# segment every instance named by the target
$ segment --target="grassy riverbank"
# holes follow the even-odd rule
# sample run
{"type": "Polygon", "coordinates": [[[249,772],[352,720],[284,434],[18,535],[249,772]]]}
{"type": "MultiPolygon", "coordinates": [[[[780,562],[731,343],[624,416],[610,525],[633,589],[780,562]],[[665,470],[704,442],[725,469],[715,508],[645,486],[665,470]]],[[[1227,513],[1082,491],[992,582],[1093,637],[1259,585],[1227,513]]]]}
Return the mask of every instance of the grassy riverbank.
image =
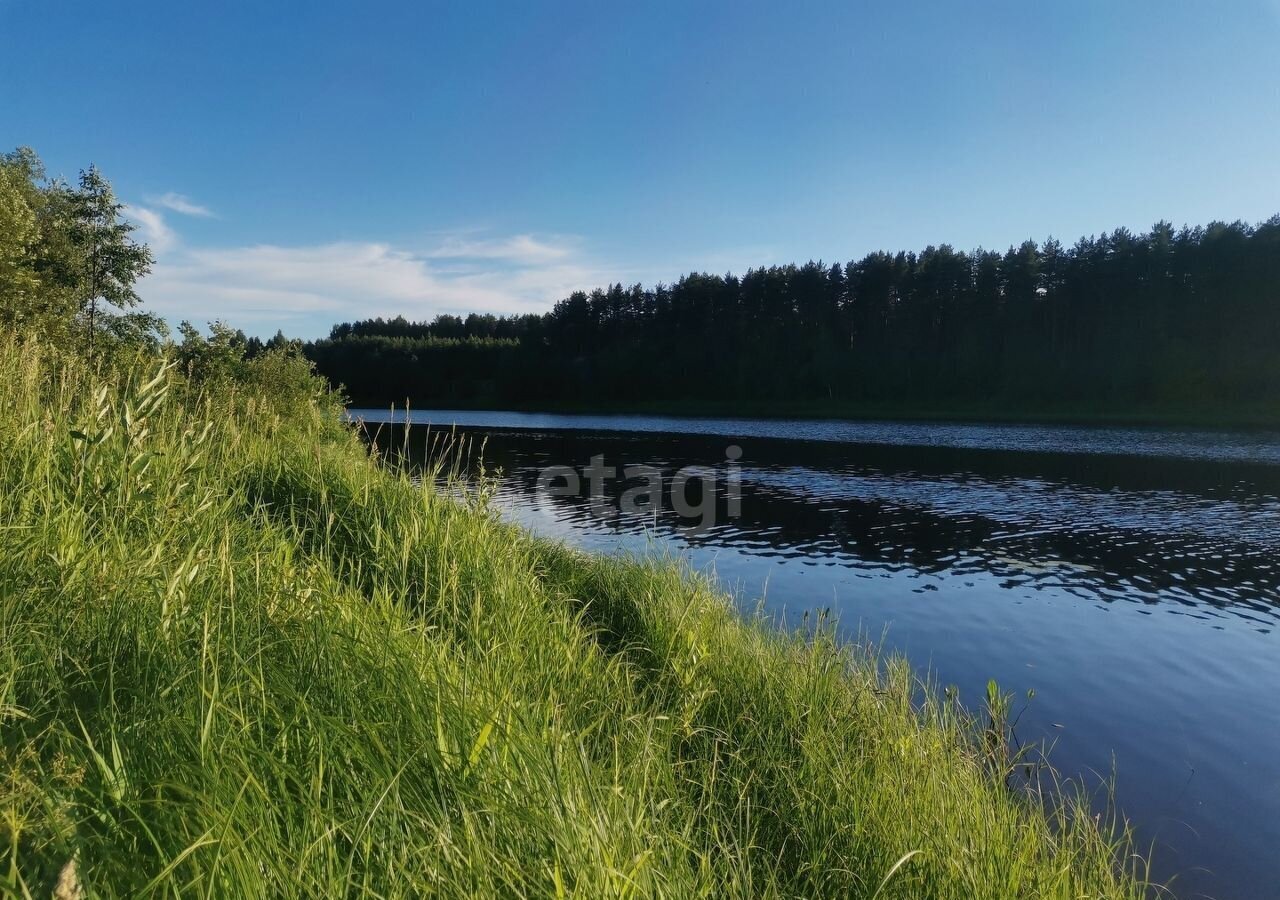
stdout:
{"type": "Polygon", "coordinates": [[[0,891],[40,897],[78,885],[89,895],[332,896],[361,892],[382,896],[575,896],[1142,897],[1142,887],[1119,871],[1132,859],[1073,798],[1044,807],[1005,788],[1000,751],[953,704],[921,691],[908,667],[815,637],[786,637],[738,616],[716,590],[670,566],[594,558],[536,539],[498,521],[482,504],[451,501],[377,465],[327,404],[282,408],[251,390],[201,397],[152,357],[105,377],[9,344],[0,351],[0,853],[0,891]]]}

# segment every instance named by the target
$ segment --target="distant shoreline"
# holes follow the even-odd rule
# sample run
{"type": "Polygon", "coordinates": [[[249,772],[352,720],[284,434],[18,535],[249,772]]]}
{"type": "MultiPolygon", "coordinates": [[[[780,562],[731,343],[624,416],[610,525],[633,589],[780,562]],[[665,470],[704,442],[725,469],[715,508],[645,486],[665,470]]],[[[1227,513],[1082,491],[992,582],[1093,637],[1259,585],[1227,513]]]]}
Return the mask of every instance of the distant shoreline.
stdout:
{"type": "MultiPolygon", "coordinates": [[[[1153,409],[1103,409],[1083,410],[1064,407],[1035,409],[965,405],[896,407],[879,404],[860,404],[843,402],[782,404],[775,402],[739,403],[709,403],[703,402],[603,404],[571,403],[520,404],[495,400],[488,402],[448,402],[437,399],[418,403],[410,399],[410,408],[468,411],[502,411],[556,414],[664,416],[695,419],[704,418],[803,419],[862,421],[1017,424],[1079,426],[1220,429],[1254,431],[1280,430],[1280,405],[1274,410],[1250,409],[1221,411],[1153,409]]],[[[348,401],[348,408],[371,409],[391,409],[393,402],[356,398],[348,401]]],[[[406,405],[403,399],[393,403],[398,410],[406,405]]]]}

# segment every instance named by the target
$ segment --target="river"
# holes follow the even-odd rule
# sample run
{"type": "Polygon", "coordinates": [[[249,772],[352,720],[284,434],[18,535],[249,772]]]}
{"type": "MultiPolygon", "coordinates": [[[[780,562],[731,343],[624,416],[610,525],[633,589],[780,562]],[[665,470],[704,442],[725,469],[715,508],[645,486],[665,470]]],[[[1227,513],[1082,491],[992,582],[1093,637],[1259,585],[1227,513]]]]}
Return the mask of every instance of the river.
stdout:
{"type": "MultiPolygon", "coordinates": [[[[1051,744],[1050,760],[1061,773],[1100,792],[1114,772],[1115,801],[1153,857],[1153,874],[1181,897],[1250,898],[1280,896],[1280,440],[1279,433],[1042,426],[673,418],[418,410],[411,420],[439,438],[454,424],[495,475],[495,501],[503,514],[535,531],[599,552],[670,553],[715,576],[748,612],[757,608],[787,624],[827,608],[850,638],[869,635],[979,706],[990,678],[1017,697],[1019,740],[1051,744]]],[[[351,410],[374,430],[387,412],[351,410]]],[[[379,441],[401,440],[385,430],[379,441]]]]}

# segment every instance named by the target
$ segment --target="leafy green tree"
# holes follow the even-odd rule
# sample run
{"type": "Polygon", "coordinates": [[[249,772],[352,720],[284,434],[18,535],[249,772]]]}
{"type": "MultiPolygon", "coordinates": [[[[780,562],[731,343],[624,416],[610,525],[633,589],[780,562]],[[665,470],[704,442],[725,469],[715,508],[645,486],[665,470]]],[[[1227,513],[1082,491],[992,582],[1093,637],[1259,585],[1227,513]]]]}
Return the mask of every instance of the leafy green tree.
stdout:
{"type": "Polygon", "coordinates": [[[222,389],[242,379],[244,361],[248,345],[244,333],[220,321],[209,323],[210,334],[207,339],[190,321],[182,321],[178,329],[182,339],[175,349],[180,371],[194,384],[206,391],[222,389]]]}
{"type": "Polygon", "coordinates": [[[35,248],[39,234],[36,212],[31,203],[31,184],[21,160],[11,160],[9,155],[0,160],[0,322],[11,330],[20,328],[28,310],[32,308],[40,282],[35,270],[35,248]]]}
{"type": "Polygon", "coordinates": [[[100,304],[123,311],[137,305],[139,298],[134,288],[137,279],[149,272],[153,261],[152,253],[146,245],[135,242],[131,236],[135,226],[121,217],[123,206],[116,198],[111,186],[94,165],[81,172],[78,189],[70,191],[70,242],[77,252],[79,267],[77,290],[85,316],[90,354],[93,353],[100,304]]]}
{"type": "Polygon", "coordinates": [[[94,166],[81,174],[77,187],[48,177],[35,151],[22,147],[0,156],[0,326],[23,335],[35,335],[52,344],[69,348],[78,329],[88,338],[83,343],[93,352],[98,338],[105,338],[111,347],[156,346],[167,333],[163,321],[153,314],[132,309],[139,303],[134,283],[151,268],[151,250],[132,239],[133,226],[121,218],[122,208],[106,179],[94,166]]]}

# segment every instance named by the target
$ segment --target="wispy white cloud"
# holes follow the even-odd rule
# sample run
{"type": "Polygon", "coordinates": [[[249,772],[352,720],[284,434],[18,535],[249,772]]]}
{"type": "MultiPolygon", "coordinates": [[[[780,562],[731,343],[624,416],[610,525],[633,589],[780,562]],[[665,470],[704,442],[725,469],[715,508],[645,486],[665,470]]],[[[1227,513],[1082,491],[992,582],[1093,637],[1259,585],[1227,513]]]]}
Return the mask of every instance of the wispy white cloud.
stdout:
{"type": "Polygon", "coordinates": [[[561,261],[572,255],[574,246],[577,242],[572,238],[557,237],[542,239],[526,234],[497,239],[467,239],[460,236],[448,236],[440,245],[429,252],[429,258],[446,259],[505,260],[532,265],[561,261]]]}
{"type": "Polygon", "coordinates": [[[186,318],[200,325],[217,318],[259,334],[281,329],[303,338],[324,334],[333,323],[380,316],[428,320],[442,313],[516,314],[545,311],[571,293],[620,281],[624,284],[670,282],[686,271],[739,272],[774,258],[772,249],[759,247],[700,253],[697,258],[671,259],[659,267],[622,267],[590,253],[581,236],[552,234],[492,235],[476,228],[432,233],[412,245],[373,241],[340,241],[293,246],[267,244],[216,247],[187,244],[161,211],[178,209],[171,200],[190,202],[180,195],[169,194],[126,208],[126,215],[138,224],[141,238],[150,244],[157,258],[152,271],[139,285],[139,292],[148,307],[174,323],[186,318]]]}
{"type": "Polygon", "coordinates": [[[207,207],[196,203],[185,195],[174,192],[168,192],[160,196],[147,198],[148,202],[154,205],[185,215],[203,218],[212,218],[216,215],[207,207]]]}
{"type": "Polygon", "coordinates": [[[143,206],[126,205],[123,214],[137,225],[141,233],[142,240],[150,246],[155,253],[160,254],[172,249],[178,242],[177,235],[169,226],[160,212],[143,206]]]}
{"type": "Polygon", "coordinates": [[[258,332],[281,328],[306,335],[324,332],[332,322],[378,316],[429,319],[441,313],[489,312],[503,314],[543,311],[574,290],[603,284],[617,277],[615,272],[588,257],[577,237],[520,235],[490,238],[473,233],[436,234],[424,247],[408,248],[381,242],[348,241],[299,246],[261,245],[204,248],[184,244],[159,210],[134,205],[126,210],[158,257],[152,273],[141,282],[138,290],[150,309],[174,321],[187,318],[200,323],[219,318],[258,332]]]}

